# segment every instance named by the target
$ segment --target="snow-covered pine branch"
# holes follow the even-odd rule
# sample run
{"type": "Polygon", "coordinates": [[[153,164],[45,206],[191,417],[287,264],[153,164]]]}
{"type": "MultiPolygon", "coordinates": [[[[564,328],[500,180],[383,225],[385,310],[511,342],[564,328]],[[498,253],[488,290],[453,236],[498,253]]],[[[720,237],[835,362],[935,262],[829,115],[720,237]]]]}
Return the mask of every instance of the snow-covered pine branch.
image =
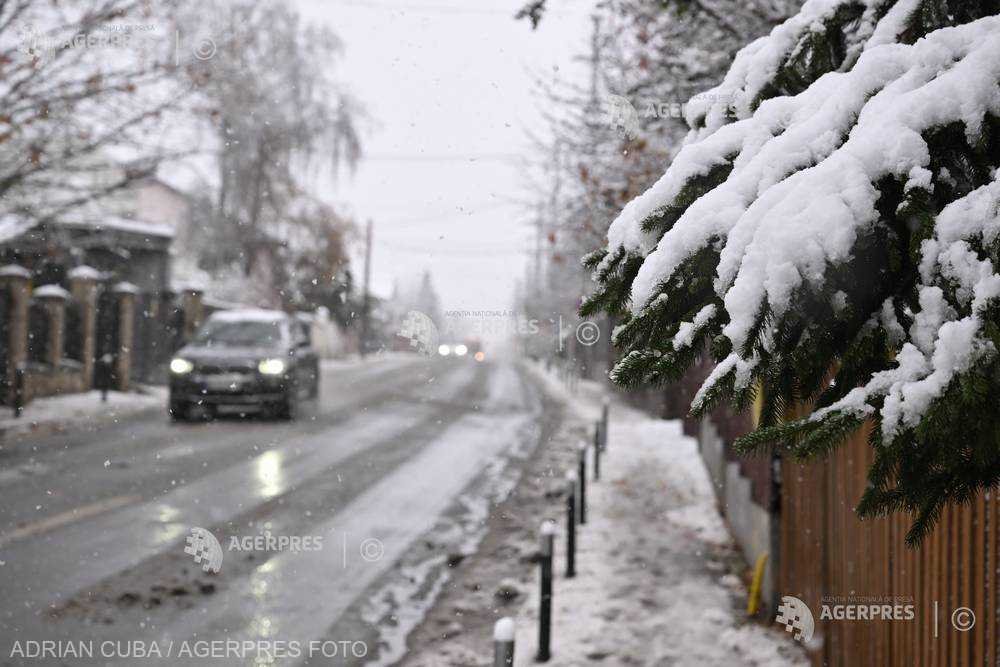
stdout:
{"type": "Polygon", "coordinates": [[[762,429],[743,440],[746,448],[783,440],[798,457],[829,451],[869,418],[876,422],[871,487],[858,509],[865,515],[905,509],[918,514],[909,539],[918,541],[932,525],[944,502],[965,499],[1000,480],[1000,413],[992,403],[1000,393],[1000,277],[994,268],[1000,261],[1000,19],[996,3],[937,0],[809,0],[795,16],[740,51],[722,84],[690,101],[686,116],[690,129],[684,145],[660,181],[625,207],[609,230],[607,247],[586,258],[600,287],[584,306],[584,313],[602,310],[623,316],[614,340],[625,352],[611,378],[624,385],[677,379],[695,358],[690,349],[709,346],[717,364],[691,406],[698,413],[727,398],[743,407],[762,392],[762,429]],[[799,401],[813,401],[816,411],[798,422],[784,423],[785,407],[799,401]]]}

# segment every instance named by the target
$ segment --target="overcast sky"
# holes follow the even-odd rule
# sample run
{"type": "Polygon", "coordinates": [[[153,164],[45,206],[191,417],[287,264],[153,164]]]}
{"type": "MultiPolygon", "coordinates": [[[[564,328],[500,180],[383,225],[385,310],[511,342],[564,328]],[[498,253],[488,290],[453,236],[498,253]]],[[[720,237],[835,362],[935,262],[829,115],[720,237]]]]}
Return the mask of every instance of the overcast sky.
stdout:
{"type": "MultiPolygon", "coordinates": [[[[326,23],[346,42],[346,54],[334,71],[367,106],[376,127],[365,139],[366,158],[352,178],[314,183],[317,192],[360,221],[374,220],[373,289],[379,295],[389,295],[394,281],[414,282],[424,269],[431,269],[444,309],[509,309],[515,280],[522,277],[532,232],[522,202],[526,196],[526,161],[537,161],[540,156],[531,148],[526,131],[544,132],[532,86],[532,74],[579,79],[587,74],[572,58],[588,50],[591,0],[556,0],[536,32],[529,23],[511,18],[524,0],[298,0],[305,21],[326,23]]],[[[356,251],[357,275],[361,272],[360,242],[356,251]]]]}

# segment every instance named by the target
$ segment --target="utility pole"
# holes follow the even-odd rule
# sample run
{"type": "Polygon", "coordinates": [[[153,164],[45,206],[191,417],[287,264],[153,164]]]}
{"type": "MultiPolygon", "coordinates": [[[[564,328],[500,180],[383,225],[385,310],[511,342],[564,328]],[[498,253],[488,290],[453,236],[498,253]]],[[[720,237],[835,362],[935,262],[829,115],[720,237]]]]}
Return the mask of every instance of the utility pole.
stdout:
{"type": "Polygon", "coordinates": [[[361,318],[361,331],[359,343],[359,351],[362,357],[366,354],[368,350],[370,329],[370,283],[373,230],[373,221],[369,219],[366,226],[365,245],[364,277],[363,286],[363,300],[361,318]]]}

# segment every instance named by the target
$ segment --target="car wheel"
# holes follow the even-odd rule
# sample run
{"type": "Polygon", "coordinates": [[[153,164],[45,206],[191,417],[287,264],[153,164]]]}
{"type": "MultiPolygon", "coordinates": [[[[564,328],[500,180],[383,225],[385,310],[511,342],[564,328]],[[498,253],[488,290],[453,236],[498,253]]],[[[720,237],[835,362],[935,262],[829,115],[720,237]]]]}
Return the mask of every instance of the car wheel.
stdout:
{"type": "Polygon", "coordinates": [[[286,391],[285,398],[278,404],[277,411],[278,418],[283,420],[290,421],[295,420],[298,415],[298,407],[299,401],[297,393],[299,391],[294,387],[289,387],[286,391]]]}
{"type": "Polygon", "coordinates": [[[178,401],[171,401],[168,410],[171,420],[175,422],[188,421],[189,419],[189,406],[186,402],[178,401]]]}

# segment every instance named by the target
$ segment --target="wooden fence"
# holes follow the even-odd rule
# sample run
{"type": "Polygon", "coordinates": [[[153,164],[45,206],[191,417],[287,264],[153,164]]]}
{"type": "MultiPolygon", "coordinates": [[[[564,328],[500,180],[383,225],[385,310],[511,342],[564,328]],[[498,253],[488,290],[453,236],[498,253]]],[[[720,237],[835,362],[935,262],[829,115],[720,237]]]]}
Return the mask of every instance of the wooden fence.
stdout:
{"type": "Polygon", "coordinates": [[[807,465],[785,463],[782,467],[779,581],[779,594],[797,596],[809,606],[817,624],[811,652],[813,664],[837,666],[998,665],[998,532],[1000,509],[996,493],[979,496],[971,505],[947,507],[939,525],[918,550],[907,548],[903,541],[910,519],[904,515],[861,522],[852,510],[866,488],[866,474],[872,458],[866,432],[860,432],[827,460],[807,465]],[[820,620],[824,596],[829,604],[859,602],[913,604],[913,620],[820,620]],[[976,614],[973,628],[963,632],[955,627],[967,625],[970,617],[959,609],[964,607],[976,614]]]}

